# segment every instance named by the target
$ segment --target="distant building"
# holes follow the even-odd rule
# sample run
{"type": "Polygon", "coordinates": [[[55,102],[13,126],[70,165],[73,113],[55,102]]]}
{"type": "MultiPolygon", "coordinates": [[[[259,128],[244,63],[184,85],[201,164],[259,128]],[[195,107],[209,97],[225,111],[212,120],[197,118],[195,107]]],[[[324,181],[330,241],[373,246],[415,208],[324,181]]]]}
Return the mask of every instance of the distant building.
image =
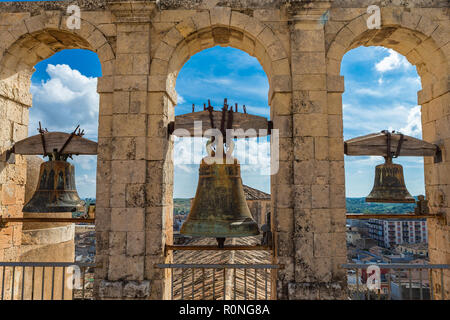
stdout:
{"type": "Polygon", "coordinates": [[[346,222],[347,225],[353,229],[354,227],[357,228],[362,238],[367,238],[368,236],[368,219],[347,219],[346,222]]]}
{"type": "Polygon", "coordinates": [[[352,244],[350,245],[356,246],[357,244],[361,239],[362,238],[360,233],[357,227],[352,227],[348,225],[347,224],[346,236],[347,244],[352,244]]]}
{"type": "Polygon", "coordinates": [[[266,223],[266,213],[271,211],[271,195],[264,192],[254,188],[252,188],[246,185],[243,185],[244,192],[247,202],[247,204],[251,212],[254,219],[257,223],[259,227],[266,223]]]}
{"type": "Polygon", "coordinates": [[[397,246],[396,250],[400,253],[413,255],[417,256],[421,256],[425,257],[428,256],[428,247],[426,243],[416,243],[412,244],[402,244],[397,246]]]}
{"type": "Polygon", "coordinates": [[[346,225],[346,235],[347,245],[351,245],[360,249],[368,249],[372,247],[377,245],[376,241],[367,237],[368,233],[366,224],[355,224],[351,223],[346,225]]]}
{"type": "Polygon", "coordinates": [[[391,300],[430,300],[430,288],[428,283],[425,284],[420,282],[416,281],[409,283],[409,281],[400,282],[392,281],[391,284],[391,300]]]}
{"type": "Polygon", "coordinates": [[[427,243],[427,223],[425,219],[403,220],[392,220],[370,219],[368,223],[369,233],[369,237],[377,241],[377,245],[387,248],[395,247],[397,245],[402,244],[423,243],[427,243]]]}

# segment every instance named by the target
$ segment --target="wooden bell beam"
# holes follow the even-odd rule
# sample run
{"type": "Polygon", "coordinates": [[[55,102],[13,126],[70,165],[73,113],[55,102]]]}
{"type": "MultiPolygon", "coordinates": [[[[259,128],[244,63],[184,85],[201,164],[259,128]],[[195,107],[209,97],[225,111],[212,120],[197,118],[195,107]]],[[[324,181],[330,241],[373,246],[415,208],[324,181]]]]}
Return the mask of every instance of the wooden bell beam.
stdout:
{"type": "Polygon", "coordinates": [[[383,131],[378,133],[374,133],[350,139],[344,142],[344,154],[351,156],[380,156],[387,157],[397,153],[398,156],[433,156],[436,162],[442,161],[441,152],[440,148],[436,145],[413,137],[394,132],[389,133],[390,135],[390,147],[388,147],[388,140],[386,132],[383,131]],[[391,151],[388,154],[388,149],[391,151]]]}
{"type": "Polygon", "coordinates": [[[240,112],[237,103],[234,107],[228,103],[226,98],[222,110],[214,110],[209,99],[207,108],[205,103],[201,111],[195,111],[195,105],[192,105],[192,113],[179,115],[175,117],[175,121],[170,122],[168,126],[168,131],[169,135],[174,135],[180,137],[187,136],[176,129],[181,129],[191,137],[197,136],[200,134],[205,137],[211,136],[204,132],[212,128],[221,129],[230,119],[230,112],[232,115],[231,128],[235,130],[242,129],[241,133],[236,133],[234,137],[239,138],[265,136],[270,134],[274,124],[265,117],[249,114],[247,112],[245,105],[242,107],[244,112],[240,112]],[[195,129],[195,122],[201,122],[201,131],[196,133],[195,129]]]}
{"type": "Polygon", "coordinates": [[[77,135],[71,133],[57,132],[44,132],[44,133],[32,136],[19,141],[15,143],[11,152],[24,155],[41,155],[44,153],[42,139],[44,139],[46,152],[50,153],[56,150],[62,154],[85,155],[97,155],[97,142],[89,140],[77,135]]]}

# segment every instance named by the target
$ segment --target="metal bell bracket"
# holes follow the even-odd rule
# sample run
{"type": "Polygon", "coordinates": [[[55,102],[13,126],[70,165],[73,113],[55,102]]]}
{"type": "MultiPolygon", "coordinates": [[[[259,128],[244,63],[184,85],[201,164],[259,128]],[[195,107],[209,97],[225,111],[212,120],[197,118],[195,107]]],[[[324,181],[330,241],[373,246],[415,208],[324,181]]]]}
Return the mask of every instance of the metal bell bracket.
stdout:
{"type": "Polygon", "coordinates": [[[7,226],[7,222],[3,220],[5,219],[2,218],[2,216],[0,216],[0,229],[8,227],[7,226]]]}
{"type": "Polygon", "coordinates": [[[225,143],[225,144],[222,142],[218,143],[217,140],[213,139],[213,137],[212,137],[207,141],[206,146],[206,148],[207,152],[210,157],[214,157],[213,153],[214,154],[219,150],[225,150],[225,155],[230,158],[234,150],[235,145],[234,141],[230,139],[229,142],[225,143]],[[226,151],[225,149],[226,146],[226,151]]]}
{"type": "MultiPolygon", "coordinates": [[[[404,140],[404,135],[400,133],[400,139],[398,143],[397,148],[395,152],[391,152],[391,134],[392,133],[387,130],[382,130],[382,134],[383,132],[386,136],[387,142],[387,149],[386,154],[387,156],[385,158],[387,162],[387,158],[397,158],[400,154],[401,147],[404,140]]],[[[395,131],[391,132],[395,134],[395,131]]]]}

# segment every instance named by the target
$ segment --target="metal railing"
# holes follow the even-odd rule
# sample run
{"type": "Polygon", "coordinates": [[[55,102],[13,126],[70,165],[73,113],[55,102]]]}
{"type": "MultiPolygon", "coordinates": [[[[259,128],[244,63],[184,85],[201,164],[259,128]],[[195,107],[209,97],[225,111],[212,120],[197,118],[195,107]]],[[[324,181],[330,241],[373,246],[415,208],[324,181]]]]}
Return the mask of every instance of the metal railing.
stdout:
{"type": "Polygon", "coordinates": [[[61,300],[84,299],[92,299],[93,275],[95,264],[87,263],[65,262],[0,262],[0,300],[61,300]]]}
{"type": "Polygon", "coordinates": [[[444,270],[450,269],[450,265],[444,264],[399,264],[375,263],[373,264],[345,264],[341,266],[348,271],[347,278],[350,300],[369,300],[373,299],[394,300],[445,300],[444,279],[444,270]],[[370,266],[376,266],[380,268],[380,276],[378,288],[373,289],[369,288],[366,281],[372,274],[367,274],[366,269],[370,266]]]}
{"type": "Polygon", "coordinates": [[[273,264],[157,264],[157,268],[170,269],[171,287],[171,299],[176,300],[263,300],[267,300],[271,298],[271,277],[281,266],[273,264]]]}

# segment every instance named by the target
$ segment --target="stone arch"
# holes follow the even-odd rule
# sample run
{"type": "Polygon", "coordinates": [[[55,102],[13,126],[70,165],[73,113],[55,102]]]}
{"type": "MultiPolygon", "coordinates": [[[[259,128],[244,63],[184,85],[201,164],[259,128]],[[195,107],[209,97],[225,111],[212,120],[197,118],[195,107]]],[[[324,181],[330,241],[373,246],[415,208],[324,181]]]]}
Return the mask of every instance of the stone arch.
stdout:
{"type": "MultiPolygon", "coordinates": [[[[339,76],[340,72],[341,61],[346,52],[359,46],[381,46],[392,49],[403,55],[412,64],[416,66],[422,85],[422,90],[418,92],[418,104],[421,105],[423,139],[436,144],[442,149],[442,162],[436,164],[431,157],[425,157],[424,162],[426,193],[431,213],[442,213],[448,222],[450,215],[450,202],[448,198],[448,187],[450,180],[446,178],[449,174],[450,153],[449,112],[448,106],[450,100],[448,75],[450,68],[450,54],[448,40],[449,31],[446,24],[440,24],[423,15],[418,15],[400,8],[381,8],[382,25],[380,29],[368,30],[366,23],[367,14],[363,14],[343,24],[327,45],[327,71],[329,75],[339,76]]],[[[439,264],[450,264],[448,253],[448,243],[438,240],[448,238],[449,228],[446,220],[428,219],[428,239],[430,263],[439,264]]],[[[329,107],[329,113],[342,115],[342,104],[341,95],[344,90],[342,85],[338,90],[329,90],[328,95],[329,107]]],[[[448,299],[450,292],[447,290],[441,293],[440,281],[440,275],[433,271],[434,294],[437,299],[448,299]]],[[[443,280],[446,285],[450,280],[450,272],[444,271],[443,280]]],[[[344,171],[343,167],[338,174],[344,176],[344,171]]]]}
{"type": "MultiPolygon", "coordinates": [[[[290,61],[287,49],[271,28],[252,17],[230,9],[217,7],[206,11],[201,11],[175,25],[163,36],[152,55],[149,80],[150,102],[155,101],[155,105],[163,105],[164,110],[159,109],[152,114],[153,122],[159,119],[163,122],[172,120],[173,114],[173,107],[177,102],[177,96],[175,86],[177,76],[186,61],[195,54],[203,50],[217,45],[234,47],[256,57],[263,68],[269,81],[268,101],[271,108],[271,119],[276,129],[280,128],[280,137],[284,137],[289,126],[286,124],[291,105],[289,101],[292,89],[291,84],[291,71],[290,61]]],[[[172,154],[173,146],[165,139],[165,145],[169,151],[164,156],[165,164],[169,169],[164,171],[169,183],[164,186],[164,193],[172,196],[173,176],[172,154]]],[[[171,243],[171,228],[166,225],[163,236],[165,243],[171,243]]],[[[276,178],[271,179],[271,190],[276,190],[276,178]]],[[[165,221],[172,221],[172,215],[165,214],[165,221]]],[[[276,295],[275,289],[276,285],[272,284],[272,296],[276,295]]],[[[277,280],[275,274],[272,274],[272,282],[277,280]]],[[[272,207],[276,202],[275,197],[272,197],[272,207]]],[[[273,208],[270,213],[274,215],[273,208]]]]}
{"type": "MultiPolygon", "coordinates": [[[[393,13],[392,9],[384,8],[381,10],[382,24],[380,29],[368,29],[366,24],[367,14],[363,14],[347,22],[335,35],[327,47],[327,73],[333,75],[339,75],[342,58],[346,52],[359,46],[381,46],[395,50],[404,56],[412,64],[416,66],[422,85],[422,90],[418,92],[418,103],[422,108],[423,139],[439,144],[445,154],[445,149],[450,149],[450,145],[446,145],[446,135],[448,123],[445,113],[445,106],[448,102],[448,93],[450,86],[448,78],[450,55],[445,37],[448,32],[445,27],[422,15],[415,15],[406,11],[393,13]]],[[[333,103],[328,107],[341,114],[342,106],[340,96],[343,91],[329,92],[329,100],[333,103]]],[[[427,192],[435,188],[429,182],[431,178],[426,174],[427,193],[431,205],[439,203],[437,194],[427,192]]],[[[425,172],[431,172],[427,165],[432,165],[432,159],[425,159],[425,172]]]]}
{"type": "Polygon", "coordinates": [[[150,87],[162,89],[157,91],[166,91],[172,101],[176,103],[175,83],[178,73],[189,58],[200,51],[217,45],[224,46],[230,46],[241,50],[257,58],[266,73],[269,80],[269,105],[275,92],[290,92],[290,65],[287,52],[282,43],[269,26],[265,25],[256,19],[236,11],[232,11],[228,8],[215,8],[208,11],[200,12],[180,22],[170,29],[163,37],[158,47],[153,54],[150,72],[151,81],[150,87]]]}
{"type": "MultiPolygon", "coordinates": [[[[37,63],[48,58],[58,51],[65,49],[87,49],[96,52],[101,63],[103,76],[113,74],[113,65],[115,54],[107,38],[102,31],[89,21],[81,19],[81,28],[76,30],[69,30],[66,26],[66,16],[59,11],[44,11],[40,14],[29,17],[22,20],[18,19],[6,29],[0,30],[0,37],[2,41],[0,45],[0,111],[0,154],[3,158],[0,162],[0,172],[7,169],[10,176],[5,180],[0,181],[1,188],[12,194],[10,202],[0,198],[0,211],[7,210],[11,216],[22,217],[23,195],[25,188],[27,163],[24,157],[16,155],[13,163],[5,163],[4,152],[16,142],[27,137],[28,133],[28,109],[32,104],[30,88],[32,74],[37,63]]],[[[19,242],[6,249],[12,251],[11,259],[18,259],[20,255],[20,237],[19,242]]],[[[22,225],[12,226],[15,234],[21,234],[22,225]]],[[[102,89],[102,85],[100,77],[98,87],[102,89]]],[[[4,250],[0,248],[0,257],[4,250]]],[[[116,32],[114,28],[110,33],[116,32]]]]}
{"type": "Polygon", "coordinates": [[[60,12],[54,13],[45,12],[39,15],[30,17],[21,21],[5,30],[0,33],[0,37],[5,40],[2,46],[0,59],[0,75],[2,79],[23,70],[32,69],[38,62],[46,59],[58,51],[65,49],[86,49],[97,53],[102,66],[102,74],[112,74],[112,62],[115,57],[115,53],[103,32],[90,22],[86,20],[81,19],[80,29],[71,30],[67,28],[66,23],[67,17],[62,16],[60,12]]]}
{"type": "Polygon", "coordinates": [[[380,29],[368,29],[366,24],[367,14],[360,15],[347,23],[339,30],[329,44],[327,52],[328,73],[339,74],[342,59],[346,52],[359,46],[381,46],[392,49],[405,56],[410,63],[416,66],[418,73],[422,80],[422,90],[419,96],[419,103],[431,100],[432,97],[438,97],[449,90],[447,76],[449,69],[450,52],[442,50],[446,44],[445,35],[448,31],[443,26],[422,15],[416,15],[403,10],[400,14],[394,14],[383,7],[381,11],[382,25],[380,29]]]}

